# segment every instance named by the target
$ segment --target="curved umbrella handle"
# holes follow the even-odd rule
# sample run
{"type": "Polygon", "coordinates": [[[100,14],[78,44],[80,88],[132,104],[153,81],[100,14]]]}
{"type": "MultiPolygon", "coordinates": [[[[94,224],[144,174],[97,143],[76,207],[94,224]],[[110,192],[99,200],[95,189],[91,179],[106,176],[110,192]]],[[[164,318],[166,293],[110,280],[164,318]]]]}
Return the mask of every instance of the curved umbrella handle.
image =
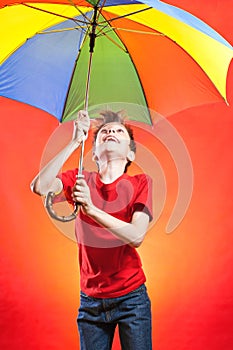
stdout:
{"type": "Polygon", "coordinates": [[[68,216],[61,216],[56,213],[53,208],[53,200],[55,196],[55,194],[54,192],[50,192],[46,195],[45,204],[46,208],[49,214],[52,218],[62,222],[68,222],[73,220],[76,219],[77,214],[79,210],[79,205],[75,201],[74,205],[74,209],[73,213],[68,216]]]}
{"type": "MultiPolygon", "coordinates": [[[[79,209],[80,205],[78,204],[80,203],[74,202],[74,209],[73,213],[68,216],[61,216],[56,213],[53,208],[53,200],[55,196],[55,193],[51,191],[46,195],[45,202],[45,206],[49,214],[52,218],[62,222],[68,222],[76,219],[79,209]]],[[[81,144],[81,152],[79,160],[79,167],[78,178],[82,178],[84,177],[82,173],[83,165],[84,151],[85,141],[83,140],[81,144]]]]}

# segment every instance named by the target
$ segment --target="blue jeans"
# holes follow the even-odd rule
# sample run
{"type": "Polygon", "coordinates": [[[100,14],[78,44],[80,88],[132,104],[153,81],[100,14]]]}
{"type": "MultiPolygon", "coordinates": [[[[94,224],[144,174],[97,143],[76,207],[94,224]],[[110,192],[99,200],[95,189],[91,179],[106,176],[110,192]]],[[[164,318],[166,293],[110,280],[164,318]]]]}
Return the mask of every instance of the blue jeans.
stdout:
{"type": "Polygon", "coordinates": [[[111,350],[115,328],[118,325],[120,339],[122,350],[152,350],[151,331],[151,304],[144,284],[135,290],[121,297],[113,298],[108,298],[102,299],[90,297],[82,292],[80,294],[80,307],[77,321],[80,337],[81,350],[111,350]]]}

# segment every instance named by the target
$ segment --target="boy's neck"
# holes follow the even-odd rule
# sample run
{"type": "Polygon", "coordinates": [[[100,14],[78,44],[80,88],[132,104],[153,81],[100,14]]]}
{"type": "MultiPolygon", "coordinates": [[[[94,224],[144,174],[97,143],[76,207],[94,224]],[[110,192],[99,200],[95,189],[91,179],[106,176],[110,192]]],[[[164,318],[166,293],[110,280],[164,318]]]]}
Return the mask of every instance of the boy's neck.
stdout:
{"type": "Polygon", "coordinates": [[[121,176],[123,175],[125,168],[126,164],[125,160],[119,159],[120,160],[109,161],[105,163],[99,164],[99,174],[102,182],[106,184],[108,184],[113,182],[121,176]]]}

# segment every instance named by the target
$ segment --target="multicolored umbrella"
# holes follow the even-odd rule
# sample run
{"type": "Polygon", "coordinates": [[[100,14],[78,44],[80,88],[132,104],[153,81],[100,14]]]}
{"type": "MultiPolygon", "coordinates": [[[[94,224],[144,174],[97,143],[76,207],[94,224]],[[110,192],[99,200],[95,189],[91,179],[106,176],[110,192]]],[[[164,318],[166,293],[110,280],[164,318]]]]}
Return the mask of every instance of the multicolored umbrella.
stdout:
{"type": "MultiPolygon", "coordinates": [[[[92,66],[89,90],[89,106],[104,105],[114,102],[145,106],[165,116],[195,105],[222,100],[227,101],[226,90],[226,80],[228,68],[233,55],[233,50],[230,44],[215,31],[199,19],[186,11],[157,0],[138,1],[122,0],[51,0],[31,1],[27,3],[22,1],[0,0],[0,95],[35,106],[53,115],[60,121],[73,119],[77,110],[84,108],[88,71],[92,66]],[[94,50],[92,64],[88,65],[90,53],[94,50]]],[[[133,115],[138,121],[151,122],[149,114],[133,115]]],[[[130,115],[136,111],[128,111],[130,115]]]]}

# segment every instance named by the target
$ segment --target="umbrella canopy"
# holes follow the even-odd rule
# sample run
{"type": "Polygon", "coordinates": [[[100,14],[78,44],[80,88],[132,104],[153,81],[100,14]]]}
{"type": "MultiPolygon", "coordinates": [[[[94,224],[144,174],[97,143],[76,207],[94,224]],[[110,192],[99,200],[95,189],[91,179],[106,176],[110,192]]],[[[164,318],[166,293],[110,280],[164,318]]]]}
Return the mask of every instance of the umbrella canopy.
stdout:
{"type": "MultiPolygon", "coordinates": [[[[90,46],[95,42],[89,91],[89,106],[108,105],[114,102],[124,103],[148,107],[165,116],[195,105],[227,99],[226,92],[226,80],[228,68],[233,55],[233,49],[229,43],[205,23],[185,11],[157,0],[151,1],[116,1],[112,0],[100,1],[67,0],[45,1],[25,3],[21,1],[0,0],[0,42],[1,46],[0,61],[0,95],[32,105],[44,110],[53,115],[60,121],[73,119],[78,109],[84,108],[90,46]]],[[[149,114],[127,111],[140,121],[151,123],[149,114]]]]}

